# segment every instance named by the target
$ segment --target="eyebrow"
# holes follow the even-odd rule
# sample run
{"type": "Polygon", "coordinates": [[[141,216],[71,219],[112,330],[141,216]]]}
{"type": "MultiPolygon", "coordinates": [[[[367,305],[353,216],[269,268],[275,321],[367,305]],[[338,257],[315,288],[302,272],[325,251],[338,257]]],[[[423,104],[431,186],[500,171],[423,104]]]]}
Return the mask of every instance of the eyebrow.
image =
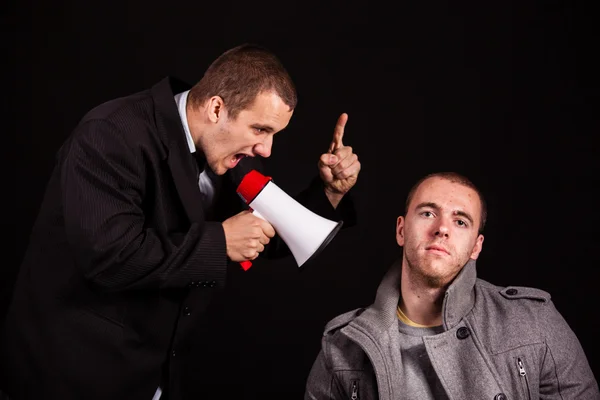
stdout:
{"type": "MultiPolygon", "coordinates": [[[[418,210],[424,208],[431,208],[436,210],[440,210],[441,208],[439,205],[433,202],[424,202],[419,204],[418,204],[415,209],[418,210]]],[[[468,219],[471,224],[475,224],[474,223],[473,219],[470,214],[462,210],[456,210],[451,213],[454,215],[461,216],[467,219],[468,219]]]]}
{"type": "Polygon", "coordinates": [[[257,129],[262,129],[269,133],[274,131],[275,129],[272,127],[268,125],[258,124],[252,124],[251,127],[257,129]]]}

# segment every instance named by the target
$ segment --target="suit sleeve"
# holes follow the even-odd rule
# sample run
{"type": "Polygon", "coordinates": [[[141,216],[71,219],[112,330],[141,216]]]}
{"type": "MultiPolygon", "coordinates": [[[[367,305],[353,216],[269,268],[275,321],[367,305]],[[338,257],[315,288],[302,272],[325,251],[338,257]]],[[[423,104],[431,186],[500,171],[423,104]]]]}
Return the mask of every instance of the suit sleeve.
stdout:
{"type": "Polygon", "coordinates": [[[325,194],[324,183],[320,177],[316,176],[312,180],[309,186],[303,191],[296,196],[296,199],[307,208],[325,218],[336,221],[344,221],[343,229],[356,225],[357,221],[356,211],[351,191],[344,196],[336,208],[333,207],[325,194]]]}
{"type": "Polygon", "coordinates": [[[227,261],[224,232],[219,222],[192,223],[187,231],[166,233],[153,229],[143,210],[144,201],[153,201],[157,197],[148,196],[153,187],[146,184],[146,172],[142,152],[134,151],[117,128],[107,122],[94,120],[78,127],[72,140],[63,150],[64,161],[61,167],[61,178],[64,222],[68,242],[75,255],[75,260],[87,279],[95,286],[108,291],[128,290],[138,288],[158,288],[181,287],[195,280],[207,280],[224,281],[227,261]]]}
{"type": "MultiPolygon", "coordinates": [[[[357,214],[351,190],[342,199],[336,208],[332,206],[325,193],[324,183],[320,177],[316,174],[306,188],[293,198],[308,209],[325,218],[336,221],[344,220],[343,229],[356,225],[357,221],[357,214]]],[[[264,161],[259,157],[248,157],[240,161],[237,167],[229,172],[231,181],[233,182],[234,190],[239,184],[247,173],[254,169],[264,175],[269,176],[264,161]]],[[[230,215],[233,212],[229,211],[230,215]]]]}
{"type": "MultiPolygon", "coordinates": [[[[323,217],[333,221],[343,221],[342,230],[353,226],[357,223],[356,211],[352,196],[350,192],[346,194],[336,208],[332,206],[324,191],[324,184],[318,175],[312,179],[308,187],[294,197],[302,205],[313,212],[323,217]]],[[[284,242],[277,234],[270,243],[264,254],[269,258],[277,258],[289,255],[290,250],[284,242]]]]}
{"type": "Polygon", "coordinates": [[[558,311],[552,301],[548,301],[544,306],[542,322],[542,331],[546,333],[546,352],[540,374],[540,399],[554,399],[558,398],[565,399],[594,400],[600,399],[600,395],[597,384],[582,347],[578,339],[563,317],[558,311]]]}

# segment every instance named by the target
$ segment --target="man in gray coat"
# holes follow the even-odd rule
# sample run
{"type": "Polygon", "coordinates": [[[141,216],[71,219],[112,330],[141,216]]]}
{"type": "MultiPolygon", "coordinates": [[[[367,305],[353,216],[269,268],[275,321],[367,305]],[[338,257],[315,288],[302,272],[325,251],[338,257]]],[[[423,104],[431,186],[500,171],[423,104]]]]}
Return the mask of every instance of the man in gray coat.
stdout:
{"type": "Polygon", "coordinates": [[[403,257],[392,266],[380,284],[373,305],[337,316],[326,325],[321,348],[307,380],[305,399],[390,399],[478,399],[503,400],[526,399],[600,399],[598,385],[578,339],[552,302],[548,293],[538,289],[523,287],[498,287],[476,277],[476,260],[482,249],[486,210],[485,202],[479,190],[465,177],[456,173],[435,173],[422,178],[413,188],[407,197],[405,215],[397,218],[396,238],[403,251],[403,257]]]}

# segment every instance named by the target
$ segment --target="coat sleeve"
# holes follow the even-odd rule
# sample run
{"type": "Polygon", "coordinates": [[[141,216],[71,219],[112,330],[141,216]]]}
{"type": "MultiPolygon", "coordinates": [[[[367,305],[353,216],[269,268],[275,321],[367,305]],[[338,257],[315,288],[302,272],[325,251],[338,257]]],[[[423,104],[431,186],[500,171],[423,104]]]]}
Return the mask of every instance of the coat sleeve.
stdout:
{"type": "Polygon", "coordinates": [[[143,210],[143,203],[148,201],[147,192],[153,189],[146,184],[144,160],[141,152],[134,150],[115,126],[105,121],[92,120],[78,127],[71,140],[61,150],[60,175],[64,221],[68,244],[73,251],[75,261],[91,284],[103,290],[116,291],[143,288],[158,288],[181,287],[192,281],[208,280],[225,281],[227,259],[224,232],[220,223],[192,223],[185,232],[162,232],[153,228],[143,210]]]}
{"type": "Polygon", "coordinates": [[[334,384],[334,376],[326,360],[325,354],[323,348],[318,354],[313,364],[306,383],[305,390],[304,400],[331,400],[335,399],[333,390],[334,384]]]}
{"type": "Polygon", "coordinates": [[[540,373],[540,399],[558,399],[600,400],[598,386],[583,349],[578,339],[563,317],[558,311],[552,301],[545,302],[542,319],[542,330],[545,334],[546,352],[540,373]]]}

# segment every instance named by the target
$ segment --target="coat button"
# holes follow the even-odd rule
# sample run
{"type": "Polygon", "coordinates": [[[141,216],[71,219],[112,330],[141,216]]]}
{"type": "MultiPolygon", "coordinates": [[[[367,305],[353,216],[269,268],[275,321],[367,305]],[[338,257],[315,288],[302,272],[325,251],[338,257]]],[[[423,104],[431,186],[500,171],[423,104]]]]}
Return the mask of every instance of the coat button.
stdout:
{"type": "Polygon", "coordinates": [[[183,309],[183,314],[187,316],[191,315],[191,311],[190,307],[186,306],[183,309]]]}
{"type": "Polygon", "coordinates": [[[469,329],[466,327],[461,327],[457,330],[456,334],[457,338],[462,340],[463,339],[467,338],[470,334],[469,329]]]}
{"type": "Polygon", "coordinates": [[[173,358],[174,357],[176,356],[176,351],[174,350],[173,349],[171,354],[173,358]]]}
{"type": "Polygon", "coordinates": [[[209,286],[212,287],[216,286],[216,281],[212,280],[214,281],[211,281],[209,286]]]}
{"type": "Polygon", "coordinates": [[[506,290],[506,294],[510,295],[513,296],[511,295],[516,295],[518,292],[518,290],[513,288],[506,290]]]}
{"type": "Polygon", "coordinates": [[[197,282],[193,281],[189,283],[188,286],[189,287],[194,287],[196,283],[197,282]]]}
{"type": "Polygon", "coordinates": [[[494,400],[506,400],[508,399],[506,395],[504,393],[501,393],[497,394],[494,398],[494,400]]]}

